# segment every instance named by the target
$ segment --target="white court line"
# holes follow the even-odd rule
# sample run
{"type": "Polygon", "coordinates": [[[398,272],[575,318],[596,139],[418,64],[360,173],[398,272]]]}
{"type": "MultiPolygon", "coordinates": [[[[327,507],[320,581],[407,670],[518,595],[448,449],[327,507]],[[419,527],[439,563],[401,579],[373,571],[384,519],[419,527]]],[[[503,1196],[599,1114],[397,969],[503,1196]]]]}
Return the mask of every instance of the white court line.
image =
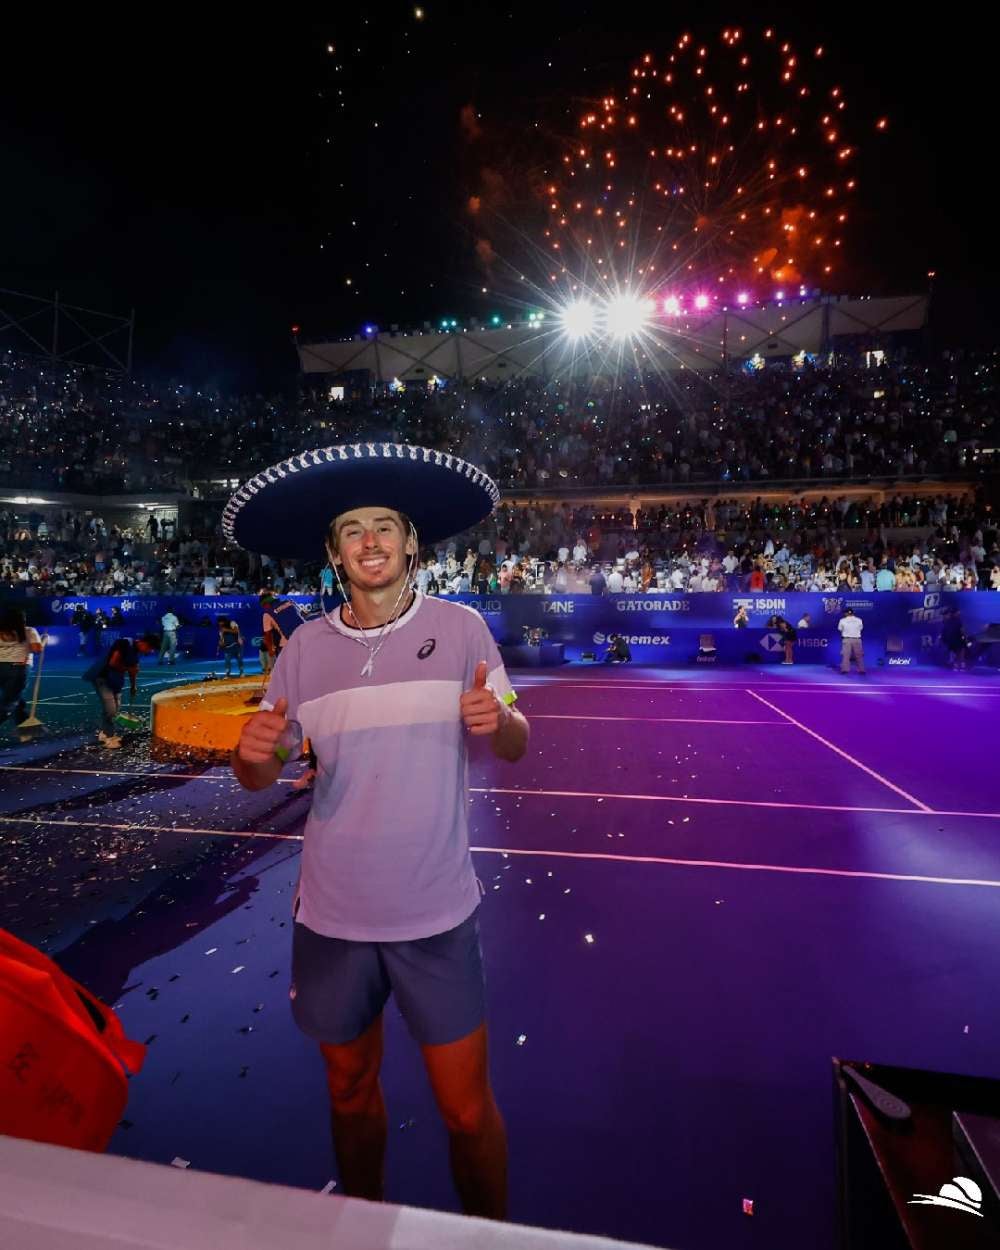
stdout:
{"type": "MultiPolygon", "coordinates": [[[[721,685],[717,684],[710,685],[689,683],[659,683],[631,681],[605,682],[566,680],[524,679],[516,674],[513,683],[516,688],[528,690],[541,689],[601,689],[684,692],[742,691],[747,689],[746,684],[721,685]]],[[[792,691],[816,693],[876,693],[886,690],[915,694],[940,693],[961,693],[1000,697],[1000,685],[995,689],[985,689],[981,686],[925,685],[881,682],[868,686],[857,686],[844,682],[819,682],[810,684],[782,685],[769,684],[764,688],[776,692],[792,691]]]]}
{"type": "MultiPolygon", "coordinates": [[[[473,853],[555,858],[684,867],[720,869],[891,881],[1000,888],[1000,881],[844,870],[724,861],[696,860],[651,856],[513,848],[500,848],[472,846],[473,853]]],[[[122,823],[6,817],[0,817],[3,823],[99,828],[122,832],[199,834],[204,836],[278,840],[303,842],[303,835],[285,834],[273,832],[200,829],[177,826],[156,826],[122,823]]]]}
{"type": "Polygon", "coordinates": [[[915,816],[982,818],[1000,820],[1000,812],[940,810],[922,806],[918,808],[892,808],[834,805],[673,795],[628,794],[617,792],[601,792],[491,787],[470,787],[470,792],[491,795],[500,794],[533,797],[683,803],[689,804],[817,811],[841,813],[884,814],[915,816]]]}
{"type": "Polygon", "coordinates": [[[125,832],[172,833],[193,834],[218,837],[245,838],[267,838],[275,840],[302,841],[304,835],[298,835],[269,832],[209,829],[178,826],[145,825],[134,823],[117,823],[87,820],[59,819],[24,817],[0,816],[0,823],[40,825],[63,827],[91,827],[125,832]]]}
{"type": "Polygon", "coordinates": [[[52,766],[0,764],[0,771],[76,775],[138,777],[164,779],[221,781],[236,780],[233,775],[211,775],[200,773],[172,773],[161,771],[118,770],[107,768],[87,769],[52,766]]]}
{"type": "MultiPolygon", "coordinates": [[[[608,792],[574,791],[493,787],[470,787],[468,792],[487,795],[500,794],[528,797],[570,798],[679,803],[716,806],[728,806],[869,814],[890,814],[966,818],[1000,819],[1000,812],[941,810],[922,806],[917,809],[803,803],[678,795],[657,795],[608,792]]],[[[184,780],[237,783],[233,774],[179,773],[101,769],[83,769],[42,766],[0,764],[0,771],[62,773],[75,775],[136,777],[151,779],[184,780]]],[[[276,784],[292,785],[296,779],[292,777],[278,777],[276,784]]],[[[781,722],[762,722],[768,724],[781,722]]]]}
{"type": "Polygon", "coordinates": [[[700,724],[737,725],[771,725],[784,727],[787,722],[774,719],[765,720],[751,719],[684,718],[662,717],[577,715],[559,714],[541,714],[531,713],[531,721],[548,720],[597,721],[622,721],[626,722],[700,724]]]}
{"type": "Polygon", "coordinates": [[[1000,880],[951,878],[869,871],[857,871],[723,861],[699,860],[650,856],[579,852],[482,847],[475,846],[470,848],[475,853],[564,858],[578,860],[591,860],[674,866],[836,877],[935,884],[1000,888],[1000,880]]]}
{"type": "Polygon", "coordinates": [[[822,736],[752,690],[748,689],[747,693],[766,706],[786,719],[801,730],[874,779],[913,804],[925,813],[931,813],[932,809],[915,797],[822,736]]]}

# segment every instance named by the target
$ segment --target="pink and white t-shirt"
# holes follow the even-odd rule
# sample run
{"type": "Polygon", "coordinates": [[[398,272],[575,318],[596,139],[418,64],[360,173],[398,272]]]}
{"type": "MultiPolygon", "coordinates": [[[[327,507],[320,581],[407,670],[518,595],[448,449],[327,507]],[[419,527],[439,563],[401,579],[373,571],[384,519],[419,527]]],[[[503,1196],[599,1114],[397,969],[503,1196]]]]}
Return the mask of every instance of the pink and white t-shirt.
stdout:
{"type": "MultiPolygon", "coordinates": [[[[303,847],[297,919],[318,934],[359,941],[404,941],[426,937],[452,929],[469,917],[481,900],[468,843],[467,734],[460,716],[459,697],[472,686],[477,662],[487,661],[491,687],[509,704],[515,699],[500,653],[482,617],[470,607],[417,594],[412,605],[387,632],[368,678],[360,675],[370,655],[359,630],[344,625],[340,612],[301,626],[294,632],[277,659],[262,707],[270,710],[281,696],[288,698],[288,718],[298,720],[317,757],[318,769],[303,847]]],[[[364,631],[369,645],[375,647],[379,629],[364,631]]]]}

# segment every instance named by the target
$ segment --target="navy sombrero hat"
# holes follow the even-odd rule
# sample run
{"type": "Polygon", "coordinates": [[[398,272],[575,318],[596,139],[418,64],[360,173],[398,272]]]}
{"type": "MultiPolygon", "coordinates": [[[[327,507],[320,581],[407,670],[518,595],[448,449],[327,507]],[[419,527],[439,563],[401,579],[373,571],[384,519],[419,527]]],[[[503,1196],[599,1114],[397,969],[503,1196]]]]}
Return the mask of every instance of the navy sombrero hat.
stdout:
{"type": "Polygon", "coordinates": [[[322,559],[330,521],[352,508],[382,506],[403,512],[412,520],[421,542],[433,543],[463,531],[487,517],[500,499],[500,491],[490,476],[455,455],[409,444],[362,442],[306,451],[274,465],[248,480],[232,497],[223,512],[222,529],[228,539],[249,550],[275,557],[322,559]]]}

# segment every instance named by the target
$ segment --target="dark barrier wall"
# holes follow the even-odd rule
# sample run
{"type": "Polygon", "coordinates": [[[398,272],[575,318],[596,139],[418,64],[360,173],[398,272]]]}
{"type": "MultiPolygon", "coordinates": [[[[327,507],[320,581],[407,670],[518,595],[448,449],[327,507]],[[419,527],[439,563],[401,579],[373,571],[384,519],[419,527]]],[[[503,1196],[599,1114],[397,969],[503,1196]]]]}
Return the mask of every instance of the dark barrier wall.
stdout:
{"type": "MultiPolygon", "coordinates": [[[[779,638],[766,624],[777,613],[796,626],[805,613],[811,617],[811,627],[799,630],[796,661],[832,663],[839,658],[838,620],[849,605],[864,622],[863,639],[872,660],[886,653],[888,663],[940,662],[940,626],[948,610],[958,608],[967,634],[976,635],[993,623],[1000,624],[1000,594],[989,592],[882,593],[827,596],[819,593],[566,596],[512,595],[454,597],[481,612],[498,643],[520,644],[525,626],[543,628],[551,641],[564,643],[566,659],[576,660],[589,651],[604,655],[610,633],[625,635],[636,663],[665,664],[712,663],[710,643],[719,662],[778,662],[782,657],[779,638]],[[750,627],[737,631],[731,623],[739,605],[745,605],[750,616],[750,627]]],[[[120,606],[129,633],[160,632],[160,617],[170,608],[181,621],[179,644],[191,654],[203,659],[215,654],[217,618],[230,615],[239,621],[250,654],[261,631],[261,612],[256,596],[203,596],[38,598],[23,600],[30,620],[35,626],[54,627],[59,644],[76,650],[76,631],[67,627],[74,608],[81,603],[92,613],[100,607],[107,615],[120,606]]],[[[317,609],[316,598],[291,596],[306,612],[317,609]]],[[[107,643],[121,631],[121,627],[106,634],[107,643]]]]}

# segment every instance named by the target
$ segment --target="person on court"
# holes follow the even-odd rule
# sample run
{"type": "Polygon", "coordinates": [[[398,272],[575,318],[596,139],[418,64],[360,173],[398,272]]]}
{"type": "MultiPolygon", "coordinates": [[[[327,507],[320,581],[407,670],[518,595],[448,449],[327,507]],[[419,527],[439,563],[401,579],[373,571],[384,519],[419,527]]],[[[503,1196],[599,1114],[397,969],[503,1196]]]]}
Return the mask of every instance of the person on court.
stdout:
{"type": "Polygon", "coordinates": [[[225,663],[225,677],[230,678],[232,671],[234,662],[238,667],[239,676],[243,678],[244,672],[243,652],[244,640],[238,622],[235,618],[221,617],[218,624],[219,634],[217,651],[223,655],[225,663]]]}
{"type": "Polygon", "coordinates": [[[865,669],[862,639],[863,621],[848,606],[838,623],[838,629],[841,635],[841,673],[849,674],[852,659],[856,664],[858,672],[864,675],[865,669]]]}
{"type": "Polygon", "coordinates": [[[93,685],[101,705],[102,724],[96,736],[103,746],[110,749],[120,748],[122,744],[116,725],[116,719],[121,710],[121,695],[127,676],[133,700],[137,692],[137,676],[141,657],[155,653],[160,641],[151,634],[136,639],[121,637],[114,642],[106,653],[81,674],[81,679],[93,685]]]}
{"type": "Polygon", "coordinates": [[[466,771],[469,740],[486,737],[497,757],[512,762],[523,756],[530,736],[496,646],[482,617],[466,606],[424,596],[413,588],[420,541],[434,543],[481,522],[500,497],[489,477],[455,457],[409,445],[359,444],[305,453],[259,474],[229,502],[222,523],[228,538],[267,555],[309,558],[325,548],[345,603],[298,628],[280,651],[262,708],[245,724],[232,759],[234,773],[246,789],[262,789],[277,781],[290,739],[309,738],[318,764],[294,905],[291,1005],[298,1027],[318,1042],[325,1063],[339,1176],[347,1195],[382,1200],[387,1118],[380,1083],[384,1008],[391,994],[420,1048],[434,1095],[448,1131],[453,1178],[466,1214],[506,1218],[507,1138],[488,1075],[484,979],[478,917],[481,894],[469,851],[466,771]]]}
{"type": "MultiPolygon", "coordinates": [[[[23,609],[11,606],[0,609],[0,726],[13,714],[15,725],[27,719],[28,711],[24,698],[24,692],[27,682],[29,658],[42,652],[44,641],[33,627],[26,625],[23,609]]],[[[30,735],[20,732],[19,737],[21,742],[30,741],[30,735]]]]}

